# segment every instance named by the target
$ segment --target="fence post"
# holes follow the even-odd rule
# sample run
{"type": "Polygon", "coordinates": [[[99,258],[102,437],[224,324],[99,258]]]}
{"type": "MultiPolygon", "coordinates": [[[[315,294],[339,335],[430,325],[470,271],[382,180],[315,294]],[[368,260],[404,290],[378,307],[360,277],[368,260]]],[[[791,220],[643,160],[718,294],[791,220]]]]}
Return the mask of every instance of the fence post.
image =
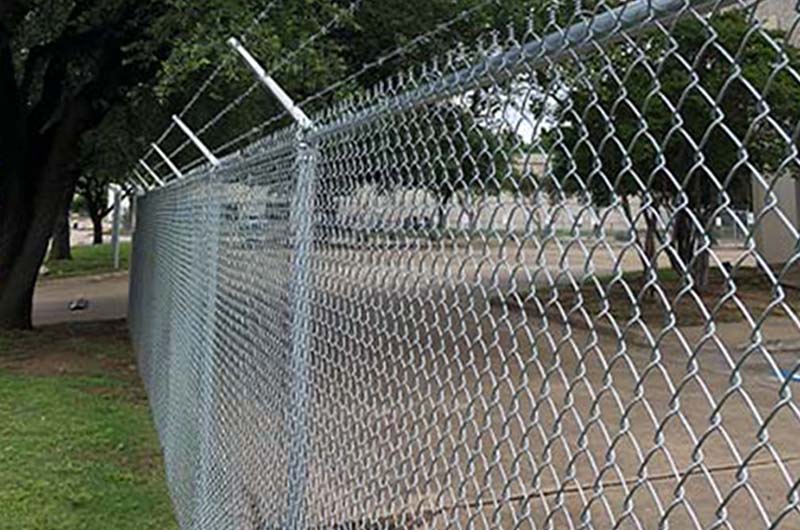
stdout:
{"type": "Polygon", "coordinates": [[[309,128],[313,125],[311,121],[301,108],[297,106],[291,98],[273,78],[267,74],[263,67],[258,62],[240,42],[235,38],[230,38],[228,42],[231,47],[240,55],[257,78],[275,97],[298,124],[303,128],[309,128]]]}
{"type": "Polygon", "coordinates": [[[200,398],[201,408],[205,413],[201,415],[199,431],[199,475],[198,480],[199,498],[204,500],[195,510],[194,528],[217,528],[211,523],[215,511],[220,509],[222,502],[217,491],[212,490],[215,483],[219,483],[220,475],[229,467],[226,462],[219,462],[219,455],[214,454],[220,443],[218,432],[220,428],[219,400],[221,395],[217,392],[218,378],[218,368],[214,345],[216,330],[216,318],[220,237],[222,218],[218,183],[211,177],[206,184],[204,215],[205,228],[201,240],[205,249],[204,285],[205,297],[205,322],[200,349],[202,356],[200,372],[200,398]]]}
{"type": "Polygon", "coordinates": [[[288,437],[287,500],[285,520],[282,526],[285,530],[303,530],[306,526],[306,494],[308,478],[308,454],[309,444],[308,421],[308,407],[310,395],[310,329],[311,325],[310,304],[311,281],[309,271],[309,263],[313,242],[313,203],[316,166],[316,150],[309,137],[314,124],[274,79],[270,77],[258,62],[237,39],[232,38],[227,42],[236,50],[253,72],[259,81],[263,83],[293,118],[299,127],[297,138],[296,178],[290,212],[290,226],[294,248],[291,277],[289,291],[291,299],[291,349],[289,363],[291,382],[289,389],[289,403],[286,420],[288,437]]]}
{"type": "Polygon", "coordinates": [[[316,169],[316,150],[308,140],[308,129],[302,129],[298,135],[297,172],[294,194],[291,207],[290,222],[294,243],[294,254],[292,264],[292,276],[290,289],[291,303],[291,340],[292,350],[290,360],[292,379],[290,392],[288,425],[291,443],[288,464],[288,502],[285,528],[293,530],[305,529],[305,501],[307,484],[309,439],[308,426],[308,404],[310,400],[310,348],[311,318],[310,303],[311,281],[309,268],[313,241],[313,213],[314,181],[316,169]]]}
{"type": "Polygon", "coordinates": [[[151,186],[143,176],[133,167],[132,173],[140,185],[141,190],[143,193],[150,190],[151,186]]]}

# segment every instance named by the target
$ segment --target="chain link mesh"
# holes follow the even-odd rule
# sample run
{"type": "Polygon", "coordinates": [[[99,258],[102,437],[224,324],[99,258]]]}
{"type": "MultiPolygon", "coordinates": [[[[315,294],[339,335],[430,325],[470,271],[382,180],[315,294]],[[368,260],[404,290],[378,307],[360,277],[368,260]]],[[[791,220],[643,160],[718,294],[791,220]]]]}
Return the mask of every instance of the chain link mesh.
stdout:
{"type": "Polygon", "coordinates": [[[165,455],[167,474],[180,525],[186,529],[350,528],[511,529],[800,528],[800,412],[794,392],[799,373],[798,245],[800,79],[793,11],[786,11],[780,35],[766,27],[761,4],[652,0],[560,6],[547,21],[536,18],[313,116],[311,129],[289,127],[139,199],[132,274],[130,326],[165,455]]]}

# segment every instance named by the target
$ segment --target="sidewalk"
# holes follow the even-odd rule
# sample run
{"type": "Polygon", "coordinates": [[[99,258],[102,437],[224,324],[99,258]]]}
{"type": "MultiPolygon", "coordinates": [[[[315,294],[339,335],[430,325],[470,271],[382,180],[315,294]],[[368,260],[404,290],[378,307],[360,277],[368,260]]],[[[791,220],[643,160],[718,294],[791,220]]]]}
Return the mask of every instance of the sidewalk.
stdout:
{"type": "Polygon", "coordinates": [[[62,279],[47,279],[40,281],[37,285],[34,297],[33,322],[35,326],[67,322],[109,320],[123,319],[127,317],[128,283],[128,272],[121,272],[108,275],[62,279]],[[70,311],[68,307],[71,301],[81,297],[89,300],[89,308],[82,311],[70,311]]]}

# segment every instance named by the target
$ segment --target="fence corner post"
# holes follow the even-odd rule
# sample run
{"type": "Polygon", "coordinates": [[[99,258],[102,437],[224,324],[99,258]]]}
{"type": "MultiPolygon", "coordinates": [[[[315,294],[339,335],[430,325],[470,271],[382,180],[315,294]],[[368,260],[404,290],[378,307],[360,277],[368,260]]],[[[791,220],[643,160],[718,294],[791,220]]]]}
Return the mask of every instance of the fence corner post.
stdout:
{"type": "Polygon", "coordinates": [[[317,155],[312,133],[314,123],[236,38],[230,38],[228,43],[242,58],[257,78],[279,102],[292,117],[297,125],[296,179],[291,202],[290,231],[293,244],[292,271],[289,290],[291,301],[291,349],[289,363],[291,378],[287,415],[287,434],[290,441],[287,474],[287,509],[282,527],[286,530],[302,530],[306,528],[306,494],[308,479],[309,440],[308,425],[308,409],[310,398],[310,337],[311,329],[310,294],[311,288],[310,263],[313,240],[313,210],[317,155]]]}
{"type": "Polygon", "coordinates": [[[311,396],[310,372],[311,360],[311,310],[310,306],[311,284],[310,263],[314,238],[313,227],[314,182],[316,175],[317,154],[307,127],[301,127],[297,137],[296,181],[292,201],[290,221],[294,250],[290,291],[291,301],[291,344],[290,371],[293,383],[290,390],[289,409],[289,439],[291,443],[289,462],[288,506],[285,529],[301,530],[306,527],[306,492],[308,480],[308,466],[310,443],[308,429],[308,409],[311,396]]]}

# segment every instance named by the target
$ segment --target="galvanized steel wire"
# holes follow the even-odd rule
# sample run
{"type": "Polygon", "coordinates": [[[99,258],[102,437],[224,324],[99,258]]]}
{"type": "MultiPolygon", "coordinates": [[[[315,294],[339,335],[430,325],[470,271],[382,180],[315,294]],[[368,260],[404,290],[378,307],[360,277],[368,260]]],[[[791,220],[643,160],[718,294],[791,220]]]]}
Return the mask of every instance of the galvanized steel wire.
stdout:
{"type": "Polygon", "coordinates": [[[313,127],[290,126],[269,134],[214,166],[203,165],[137,199],[129,325],[164,451],[168,480],[182,529],[655,529],[787,529],[800,527],[800,411],[795,394],[800,365],[800,298],[790,286],[800,259],[798,220],[781,189],[800,173],[800,112],[772,94],[800,91],[789,35],[780,38],[766,30],[755,4],[696,0],[640,0],[622,4],[600,3],[567,20],[557,18],[469,52],[457,52],[312,116],[313,127]],[[721,35],[720,25],[744,10],[747,28],[733,39],[721,35]],[[742,214],[733,181],[751,186],[751,209],[742,214]],[[753,75],[748,53],[755,45],[772,59],[753,75]],[[722,218],[739,233],[733,242],[713,226],[722,218]],[[702,131],[693,126],[699,107],[709,112],[702,131]],[[732,114],[728,95],[736,90],[742,115],[732,114]],[[728,164],[716,163],[722,145],[733,154],[728,164]],[[688,253],[678,234],[694,234],[688,253]],[[715,67],[723,78],[712,82],[706,73],[715,67]]]}

